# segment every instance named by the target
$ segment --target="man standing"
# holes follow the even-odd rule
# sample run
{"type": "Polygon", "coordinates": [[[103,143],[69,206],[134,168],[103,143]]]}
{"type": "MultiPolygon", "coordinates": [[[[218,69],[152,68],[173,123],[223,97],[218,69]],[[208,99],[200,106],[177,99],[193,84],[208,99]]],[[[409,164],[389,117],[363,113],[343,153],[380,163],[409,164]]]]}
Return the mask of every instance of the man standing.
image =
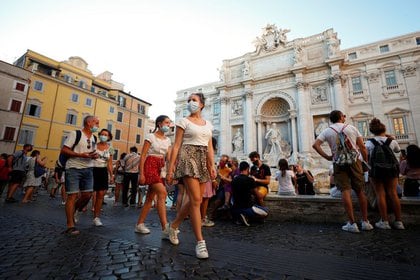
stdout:
{"type": "Polygon", "coordinates": [[[367,218],[367,200],[363,191],[364,185],[364,180],[362,164],[359,157],[354,163],[340,167],[336,162],[337,158],[337,142],[338,132],[343,131],[353,147],[360,153],[364,161],[367,161],[367,150],[364,144],[363,139],[359,131],[353,126],[344,124],[346,116],[340,111],[335,110],[330,113],[330,120],[333,124],[320,133],[312,147],[324,158],[329,161],[333,161],[333,171],[335,183],[337,187],[342,193],[342,199],[349,221],[341,228],[345,231],[356,233],[360,232],[358,227],[354,219],[353,206],[351,196],[351,190],[354,190],[358,197],[363,220],[361,222],[362,230],[372,230],[373,226],[369,222],[367,218]],[[321,144],[326,140],[331,150],[332,155],[327,155],[321,147],[321,144]]]}
{"type": "Polygon", "coordinates": [[[70,235],[77,235],[81,232],[74,226],[78,221],[78,212],[82,210],[87,204],[89,201],[93,191],[93,159],[97,159],[98,155],[95,149],[96,145],[93,133],[97,132],[99,128],[99,119],[94,116],[86,116],[83,123],[84,127],[81,131],[81,136],[79,141],[75,147],[77,131],[72,131],[67,138],[60,152],[69,158],[66,163],[65,177],[67,198],[65,208],[67,223],[67,230],[64,232],[70,235]]]}
{"type": "Polygon", "coordinates": [[[123,182],[122,202],[125,207],[129,206],[128,201],[128,190],[130,186],[131,181],[131,192],[130,203],[132,206],[136,206],[136,200],[138,183],[139,169],[140,156],[139,156],[137,148],[134,146],[130,148],[130,154],[126,155],[123,160],[124,161],[125,171],[123,182]]]}
{"type": "Polygon", "coordinates": [[[27,153],[32,151],[33,147],[31,144],[26,144],[23,146],[23,150],[15,152],[12,157],[8,157],[8,166],[12,166],[12,170],[10,174],[10,179],[8,187],[7,196],[5,200],[6,203],[13,203],[18,201],[13,197],[16,191],[17,187],[23,183],[26,177],[27,157],[26,158],[27,153]]]}
{"type": "Polygon", "coordinates": [[[271,176],[271,171],[269,165],[263,164],[258,153],[259,152],[254,151],[249,154],[249,158],[253,164],[250,173],[255,182],[254,194],[256,198],[258,205],[264,206],[264,199],[268,193],[268,185],[270,184],[271,176]]]}

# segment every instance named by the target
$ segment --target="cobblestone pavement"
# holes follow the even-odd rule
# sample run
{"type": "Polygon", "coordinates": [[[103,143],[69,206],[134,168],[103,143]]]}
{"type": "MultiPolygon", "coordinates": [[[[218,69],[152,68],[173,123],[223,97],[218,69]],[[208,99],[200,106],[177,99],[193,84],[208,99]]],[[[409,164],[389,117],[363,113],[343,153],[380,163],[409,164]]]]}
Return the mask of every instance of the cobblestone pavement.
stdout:
{"type": "MultiPolygon", "coordinates": [[[[210,256],[208,260],[196,260],[194,249],[195,243],[189,222],[181,224],[180,243],[177,247],[172,245],[167,241],[160,239],[160,228],[156,212],[152,210],[146,223],[152,230],[152,234],[142,235],[133,232],[140,210],[136,208],[113,207],[111,202],[104,206],[102,217],[104,227],[94,227],[92,223],[92,213],[88,211],[82,215],[78,227],[81,231],[80,236],[67,236],[62,233],[65,228],[64,208],[60,204],[60,199],[50,200],[44,191],[40,191],[37,201],[26,205],[18,203],[10,204],[0,203],[0,279],[180,279],[184,278],[203,279],[416,279],[420,273],[420,225],[409,225],[405,231],[390,230],[384,231],[376,230],[359,234],[353,234],[341,231],[340,224],[300,224],[269,221],[249,227],[236,225],[228,221],[217,221],[215,227],[203,229],[210,256]]],[[[168,216],[170,220],[175,216],[175,212],[168,210],[168,216]]]]}

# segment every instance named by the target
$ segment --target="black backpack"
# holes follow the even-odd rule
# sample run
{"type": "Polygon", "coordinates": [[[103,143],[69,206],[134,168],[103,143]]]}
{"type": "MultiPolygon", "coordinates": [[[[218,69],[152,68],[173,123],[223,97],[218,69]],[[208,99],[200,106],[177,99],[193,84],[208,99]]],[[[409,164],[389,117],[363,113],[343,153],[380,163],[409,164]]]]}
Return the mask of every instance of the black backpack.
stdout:
{"type": "Polygon", "coordinates": [[[370,156],[369,161],[371,168],[369,172],[369,175],[374,178],[394,178],[399,176],[399,163],[393,152],[389,146],[392,140],[389,136],[385,142],[378,142],[375,138],[367,139],[375,146],[370,156]]]}

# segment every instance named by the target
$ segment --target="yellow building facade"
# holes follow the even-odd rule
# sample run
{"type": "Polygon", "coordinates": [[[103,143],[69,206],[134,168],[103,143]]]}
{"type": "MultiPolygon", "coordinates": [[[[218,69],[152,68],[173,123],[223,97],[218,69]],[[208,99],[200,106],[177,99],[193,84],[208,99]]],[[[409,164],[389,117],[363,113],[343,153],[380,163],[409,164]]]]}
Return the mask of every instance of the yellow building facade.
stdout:
{"type": "Polygon", "coordinates": [[[70,57],[67,61],[59,62],[33,51],[29,50],[16,61],[15,65],[31,71],[32,75],[17,143],[16,150],[20,150],[25,143],[33,144],[35,149],[40,150],[41,155],[48,157],[48,167],[53,167],[66,137],[71,131],[83,128],[83,119],[90,114],[98,117],[100,121],[100,128],[107,128],[114,134],[113,147],[117,150],[114,158],[118,158],[120,153],[127,152],[130,146],[136,145],[141,150],[141,142],[137,143],[131,134],[136,135],[142,139],[145,132],[145,126],[138,127],[138,122],[143,123],[148,119],[147,112],[151,104],[124,92],[123,84],[111,80],[112,73],[108,72],[95,76],[88,70],[86,61],[79,57],[70,57]],[[140,113],[132,108],[141,105],[143,109],[140,113]],[[124,115],[124,119],[119,122],[120,111],[124,115]]]}

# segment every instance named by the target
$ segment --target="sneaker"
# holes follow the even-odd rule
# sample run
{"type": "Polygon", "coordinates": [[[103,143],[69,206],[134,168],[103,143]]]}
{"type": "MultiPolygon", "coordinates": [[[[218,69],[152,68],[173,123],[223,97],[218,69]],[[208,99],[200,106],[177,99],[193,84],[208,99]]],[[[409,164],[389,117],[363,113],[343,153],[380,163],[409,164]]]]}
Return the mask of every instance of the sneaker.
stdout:
{"type": "Polygon", "coordinates": [[[346,225],[342,226],[342,230],[354,233],[358,233],[360,232],[356,223],[351,224],[349,221],[346,225]]]}
{"type": "Polygon", "coordinates": [[[74,213],[74,222],[75,224],[79,222],[80,216],[79,218],[80,213],[77,209],[74,213]]]}
{"type": "Polygon", "coordinates": [[[202,226],[207,227],[212,227],[216,224],[215,223],[206,217],[205,218],[202,222],[202,226]]]}
{"type": "Polygon", "coordinates": [[[162,232],[161,237],[161,239],[165,239],[169,240],[169,224],[168,222],[165,226],[165,228],[162,232]]]}
{"type": "Polygon", "coordinates": [[[66,203],[66,201],[62,201],[61,204],[61,205],[65,205],[66,203]]]}
{"type": "Polygon", "coordinates": [[[138,233],[146,234],[150,233],[150,230],[146,227],[144,223],[140,223],[142,224],[137,224],[135,228],[135,232],[138,233]]]}
{"type": "Polygon", "coordinates": [[[393,224],[393,225],[395,229],[404,230],[405,228],[402,222],[403,221],[395,221],[393,224]]]}
{"type": "Polygon", "coordinates": [[[97,217],[93,219],[93,224],[98,227],[101,226],[103,226],[103,224],[100,219],[101,218],[97,217]]]}
{"type": "Polygon", "coordinates": [[[374,228],[370,223],[368,220],[366,221],[361,221],[361,227],[363,231],[369,231],[374,229],[374,228]]]}
{"type": "Polygon", "coordinates": [[[240,217],[243,224],[249,227],[250,225],[245,215],[244,214],[240,214],[240,217]]]}
{"type": "Polygon", "coordinates": [[[268,215],[268,212],[266,208],[265,207],[257,206],[259,205],[256,205],[252,206],[252,208],[253,212],[257,214],[258,215],[265,217],[268,215]]]}
{"type": "Polygon", "coordinates": [[[179,244],[179,240],[177,234],[178,236],[179,230],[177,229],[173,229],[169,224],[169,240],[173,245],[177,245],[179,244]]]}
{"type": "Polygon", "coordinates": [[[201,259],[205,259],[209,257],[208,254],[207,247],[206,249],[206,244],[204,240],[200,240],[202,241],[198,241],[198,242],[195,249],[197,258],[201,259]]]}
{"type": "Polygon", "coordinates": [[[383,221],[381,218],[381,220],[375,223],[375,226],[380,229],[388,230],[391,229],[391,228],[388,221],[383,221]]]}

